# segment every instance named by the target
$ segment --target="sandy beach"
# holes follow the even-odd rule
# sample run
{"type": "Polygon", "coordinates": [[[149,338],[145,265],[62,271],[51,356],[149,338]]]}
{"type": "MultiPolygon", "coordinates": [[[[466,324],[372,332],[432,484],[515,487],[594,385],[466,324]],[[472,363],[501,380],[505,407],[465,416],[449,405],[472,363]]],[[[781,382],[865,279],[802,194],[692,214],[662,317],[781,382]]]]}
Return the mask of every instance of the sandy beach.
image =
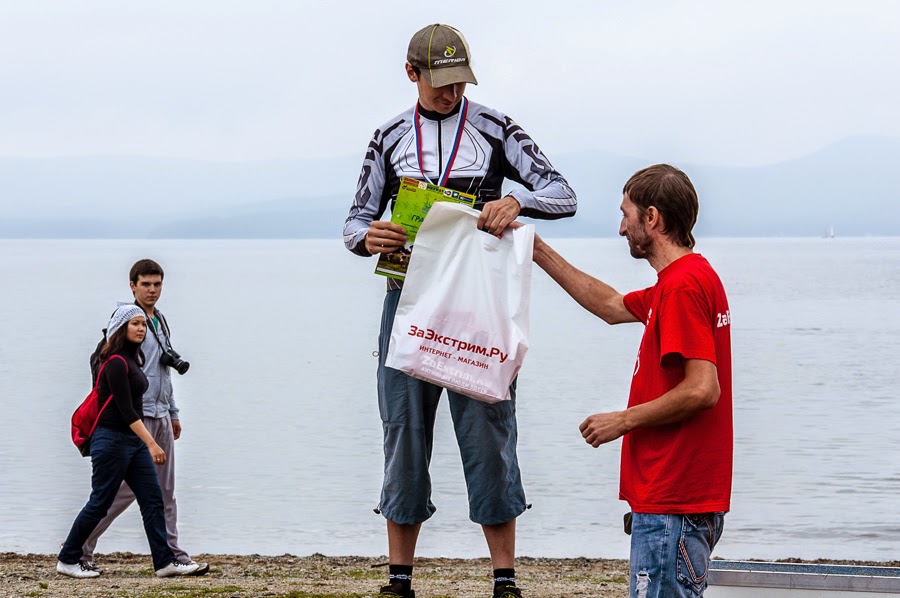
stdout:
{"type": "MultiPolygon", "coordinates": [[[[210,574],[202,577],[158,579],[152,575],[149,555],[118,553],[98,556],[97,564],[105,570],[97,579],[77,580],[56,574],[56,555],[1,553],[0,558],[0,597],[121,597],[158,598],[167,597],[190,598],[198,597],[339,598],[362,598],[373,595],[387,576],[387,557],[272,556],[194,555],[194,559],[211,562],[210,574]]],[[[519,558],[517,564],[517,576],[527,597],[558,598],[573,596],[621,598],[627,596],[627,562],[620,560],[519,558]]],[[[416,560],[415,589],[421,598],[483,598],[490,595],[490,566],[487,559],[423,559],[416,560]]]]}
{"type": "MultiPolygon", "coordinates": [[[[149,556],[129,553],[98,555],[97,563],[105,572],[97,579],[77,580],[56,574],[56,555],[0,553],[0,597],[61,597],[199,598],[212,596],[234,598],[256,597],[281,598],[365,598],[373,595],[386,577],[386,557],[335,557],[316,554],[311,556],[195,555],[195,559],[211,562],[210,574],[202,577],[158,579],[152,575],[149,556]]],[[[604,559],[552,559],[522,557],[516,560],[519,584],[528,598],[559,598],[577,596],[600,598],[626,598],[628,594],[627,579],[627,561],[604,559]]],[[[490,567],[487,559],[420,558],[416,560],[415,587],[418,598],[487,598],[490,594],[490,567]]],[[[837,564],[854,565],[900,566],[900,562],[827,561],[837,564]]]]}

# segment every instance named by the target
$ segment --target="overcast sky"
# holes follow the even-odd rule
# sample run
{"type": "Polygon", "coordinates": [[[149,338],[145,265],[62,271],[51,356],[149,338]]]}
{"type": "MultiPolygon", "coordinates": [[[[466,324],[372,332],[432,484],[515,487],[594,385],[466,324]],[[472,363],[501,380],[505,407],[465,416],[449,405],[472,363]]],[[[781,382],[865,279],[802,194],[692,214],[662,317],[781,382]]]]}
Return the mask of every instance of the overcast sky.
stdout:
{"type": "Polygon", "coordinates": [[[415,101],[415,89],[402,71],[410,34],[432,21],[459,27],[468,39],[479,84],[466,90],[470,99],[504,111],[526,128],[548,154],[601,148],[653,160],[748,165],[775,162],[809,153],[843,137],[862,134],[900,137],[900,8],[898,0],[759,0],[741,3],[704,0],[631,2],[547,0],[426,2],[385,0],[317,2],[277,0],[79,0],[0,0],[0,156],[143,155],[231,161],[361,155],[374,129],[415,101]]]}

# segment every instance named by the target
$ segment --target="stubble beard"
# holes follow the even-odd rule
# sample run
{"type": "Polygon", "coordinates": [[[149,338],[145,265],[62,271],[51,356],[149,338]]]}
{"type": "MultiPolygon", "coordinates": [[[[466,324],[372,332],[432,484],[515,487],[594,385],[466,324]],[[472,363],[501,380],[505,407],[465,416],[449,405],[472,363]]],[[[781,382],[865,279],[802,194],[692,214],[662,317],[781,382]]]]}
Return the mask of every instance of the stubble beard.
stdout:
{"type": "Polygon", "coordinates": [[[628,231],[626,238],[628,242],[631,256],[636,259],[649,259],[653,254],[653,244],[643,227],[637,231],[628,231]]]}

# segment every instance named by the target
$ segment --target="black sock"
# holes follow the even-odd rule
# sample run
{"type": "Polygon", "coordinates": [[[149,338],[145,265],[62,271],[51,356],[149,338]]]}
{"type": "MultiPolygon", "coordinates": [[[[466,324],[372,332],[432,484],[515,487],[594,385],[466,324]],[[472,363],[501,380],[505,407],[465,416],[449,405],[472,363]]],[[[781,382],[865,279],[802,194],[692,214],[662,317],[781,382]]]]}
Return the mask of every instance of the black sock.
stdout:
{"type": "Polygon", "coordinates": [[[515,568],[508,568],[506,569],[494,569],[493,576],[494,574],[494,590],[506,586],[516,586],[515,573],[515,568]]]}
{"type": "Polygon", "coordinates": [[[389,571],[390,576],[389,581],[389,586],[397,583],[401,584],[403,592],[406,593],[410,592],[412,578],[413,566],[389,564],[389,571]]]}

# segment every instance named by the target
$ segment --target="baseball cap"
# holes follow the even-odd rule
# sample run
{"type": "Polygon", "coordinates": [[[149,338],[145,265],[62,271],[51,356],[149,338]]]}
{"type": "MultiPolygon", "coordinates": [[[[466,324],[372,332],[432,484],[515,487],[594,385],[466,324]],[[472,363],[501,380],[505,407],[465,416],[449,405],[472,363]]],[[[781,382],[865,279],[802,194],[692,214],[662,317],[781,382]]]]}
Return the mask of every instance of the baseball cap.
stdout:
{"type": "Polygon", "coordinates": [[[442,24],[433,24],[425,27],[414,34],[409,45],[407,59],[410,64],[420,69],[422,75],[430,86],[437,87],[464,82],[478,84],[470,66],[470,54],[468,45],[461,32],[448,25],[442,24]]]}

